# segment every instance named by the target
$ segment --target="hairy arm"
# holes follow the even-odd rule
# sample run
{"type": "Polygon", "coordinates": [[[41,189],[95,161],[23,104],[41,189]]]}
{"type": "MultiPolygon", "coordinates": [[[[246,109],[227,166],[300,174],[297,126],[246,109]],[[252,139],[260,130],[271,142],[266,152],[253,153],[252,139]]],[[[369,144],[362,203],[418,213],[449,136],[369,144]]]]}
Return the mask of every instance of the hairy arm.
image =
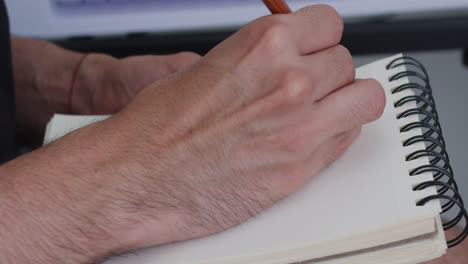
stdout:
{"type": "Polygon", "coordinates": [[[2,215],[0,222],[0,232],[2,236],[0,263],[86,263],[101,256],[100,248],[105,245],[99,245],[99,241],[104,242],[107,238],[107,234],[102,233],[97,229],[95,216],[99,209],[87,211],[86,201],[90,201],[95,194],[99,193],[98,186],[94,186],[91,181],[82,176],[92,173],[85,168],[100,169],[95,162],[99,162],[100,153],[89,147],[88,140],[84,139],[88,129],[81,130],[80,135],[73,135],[57,143],[21,157],[0,167],[1,182],[0,189],[0,208],[2,215]],[[80,153],[87,149],[96,154],[86,158],[80,153]],[[81,147],[76,144],[77,140],[81,141],[81,147]],[[91,243],[94,236],[96,243],[91,243]],[[80,195],[86,193],[87,197],[80,195]]]}
{"type": "MultiPolygon", "coordinates": [[[[129,186],[128,177],[121,171],[124,166],[125,170],[135,172],[140,169],[128,159],[121,156],[125,145],[120,134],[115,134],[114,125],[108,125],[111,121],[96,124],[80,130],[44,148],[23,156],[0,167],[0,213],[0,233],[2,238],[0,244],[0,263],[93,263],[107,256],[136,248],[135,242],[128,230],[133,228],[134,224],[139,223],[139,214],[131,215],[139,209],[124,197],[138,190],[129,186]],[[105,139],[98,135],[106,135],[105,139]]],[[[165,225],[158,220],[157,229],[160,233],[152,231],[155,245],[172,241],[165,225]]]]}

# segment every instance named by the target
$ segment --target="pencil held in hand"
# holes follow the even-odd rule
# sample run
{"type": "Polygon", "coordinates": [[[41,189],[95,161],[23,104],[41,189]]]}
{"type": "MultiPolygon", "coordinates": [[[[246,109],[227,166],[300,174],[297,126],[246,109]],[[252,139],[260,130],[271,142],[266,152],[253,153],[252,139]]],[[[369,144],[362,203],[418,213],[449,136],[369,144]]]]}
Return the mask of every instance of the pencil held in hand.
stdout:
{"type": "Polygon", "coordinates": [[[263,0],[264,3],[268,8],[271,12],[273,14],[280,14],[291,13],[291,9],[289,7],[284,1],[285,0],[263,0]]]}

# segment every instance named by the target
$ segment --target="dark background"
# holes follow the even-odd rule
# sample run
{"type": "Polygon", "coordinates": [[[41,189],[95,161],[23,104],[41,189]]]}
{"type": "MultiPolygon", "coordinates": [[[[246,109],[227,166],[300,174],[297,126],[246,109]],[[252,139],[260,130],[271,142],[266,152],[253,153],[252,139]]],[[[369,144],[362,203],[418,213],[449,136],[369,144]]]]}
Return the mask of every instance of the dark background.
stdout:
{"type": "MultiPolygon", "coordinates": [[[[434,50],[459,48],[463,49],[468,48],[468,14],[464,15],[431,18],[427,16],[420,19],[392,20],[392,17],[384,17],[370,18],[357,23],[346,23],[342,43],[355,55],[408,51],[434,50]]],[[[168,34],[148,34],[144,33],[127,35],[123,37],[106,38],[81,37],[55,41],[59,45],[71,49],[84,52],[104,52],[119,57],[142,54],[165,54],[183,51],[193,51],[203,55],[213,47],[234,33],[237,29],[203,32],[184,32],[168,34]]]]}

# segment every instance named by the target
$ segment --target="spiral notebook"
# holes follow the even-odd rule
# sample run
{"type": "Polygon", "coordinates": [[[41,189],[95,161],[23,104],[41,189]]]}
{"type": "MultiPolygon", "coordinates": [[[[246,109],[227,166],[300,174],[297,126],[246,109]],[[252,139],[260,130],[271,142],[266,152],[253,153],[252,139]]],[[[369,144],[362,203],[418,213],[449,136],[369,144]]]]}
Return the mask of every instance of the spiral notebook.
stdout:
{"type": "MultiPolygon", "coordinates": [[[[447,154],[427,73],[420,63],[413,59],[398,55],[372,63],[357,70],[357,78],[376,78],[386,90],[387,105],[383,115],[379,120],[364,127],[360,136],[343,157],[312,178],[304,188],[243,224],[221,233],[206,237],[147,249],[107,260],[105,264],[128,264],[132,263],[147,264],[165,263],[178,264],[239,264],[244,263],[267,264],[309,263],[332,264],[356,263],[363,264],[405,264],[418,263],[442,256],[448,247],[455,246],[465,239],[468,232],[466,228],[459,236],[451,238],[445,238],[444,230],[466,222],[467,214],[455,183],[447,154]],[[440,213],[453,217],[442,224],[440,213]]],[[[83,117],[55,116],[48,125],[45,144],[83,125],[101,120],[108,117],[83,117]]]]}

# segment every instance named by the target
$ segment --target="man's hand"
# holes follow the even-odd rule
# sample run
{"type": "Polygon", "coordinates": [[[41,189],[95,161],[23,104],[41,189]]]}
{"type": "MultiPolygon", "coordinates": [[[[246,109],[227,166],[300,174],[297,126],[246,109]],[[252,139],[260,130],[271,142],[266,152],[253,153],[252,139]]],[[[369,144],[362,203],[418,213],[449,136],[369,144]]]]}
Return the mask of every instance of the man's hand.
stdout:
{"type": "MultiPolygon", "coordinates": [[[[68,109],[69,98],[73,75],[83,54],[69,51],[43,41],[12,37],[12,47],[16,94],[17,130],[19,135],[24,142],[35,143],[41,142],[46,124],[55,113],[62,113],[69,114],[68,109]]],[[[80,67],[73,93],[72,114],[113,114],[119,111],[141,90],[151,83],[177,71],[182,70],[198,61],[200,56],[188,52],[164,56],[142,56],[118,59],[102,54],[90,54],[80,67]]]]}
{"type": "Polygon", "coordinates": [[[132,145],[125,151],[128,155],[121,168],[139,168],[137,174],[131,174],[139,194],[124,198],[127,202],[139,204],[140,217],[133,218],[130,211],[120,210],[114,217],[125,217],[144,224],[144,228],[139,226],[120,229],[125,231],[123,235],[138,238],[130,247],[143,247],[155,244],[154,234],[164,225],[170,232],[167,242],[185,240],[218,232],[239,224],[297,190],[319,171],[342,155],[359,133],[362,125],[377,119],[384,109],[385,97],[382,87],[374,80],[355,80],[355,69],[350,52],[338,44],[342,36],[343,23],[336,11],[327,6],[316,6],[303,9],[291,15],[271,16],[254,21],[212,51],[188,71],[170,76],[145,89],[122,113],[107,122],[108,127],[117,126],[122,140],[129,141],[132,137],[132,145]],[[141,150],[146,152],[144,160],[127,159],[141,150]]]}
{"type": "Polygon", "coordinates": [[[0,167],[3,183],[0,188],[0,211],[8,213],[0,219],[0,231],[9,243],[0,248],[0,262],[17,261],[43,263],[88,263],[110,254],[213,234],[242,223],[300,188],[316,173],[343,154],[358,135],[362,126],[377,119],[384,109],[385,95],[380,85],[375,80],[356,80],[352,58],[348,51],[339,44],[344,24],[336,11],[326,5],[305,8],[293,14],[264,17],[249,24],[187,70],[173,74],[147,87],[120,113],[105,121],[77,131],[39,150],[0,167]]]}

